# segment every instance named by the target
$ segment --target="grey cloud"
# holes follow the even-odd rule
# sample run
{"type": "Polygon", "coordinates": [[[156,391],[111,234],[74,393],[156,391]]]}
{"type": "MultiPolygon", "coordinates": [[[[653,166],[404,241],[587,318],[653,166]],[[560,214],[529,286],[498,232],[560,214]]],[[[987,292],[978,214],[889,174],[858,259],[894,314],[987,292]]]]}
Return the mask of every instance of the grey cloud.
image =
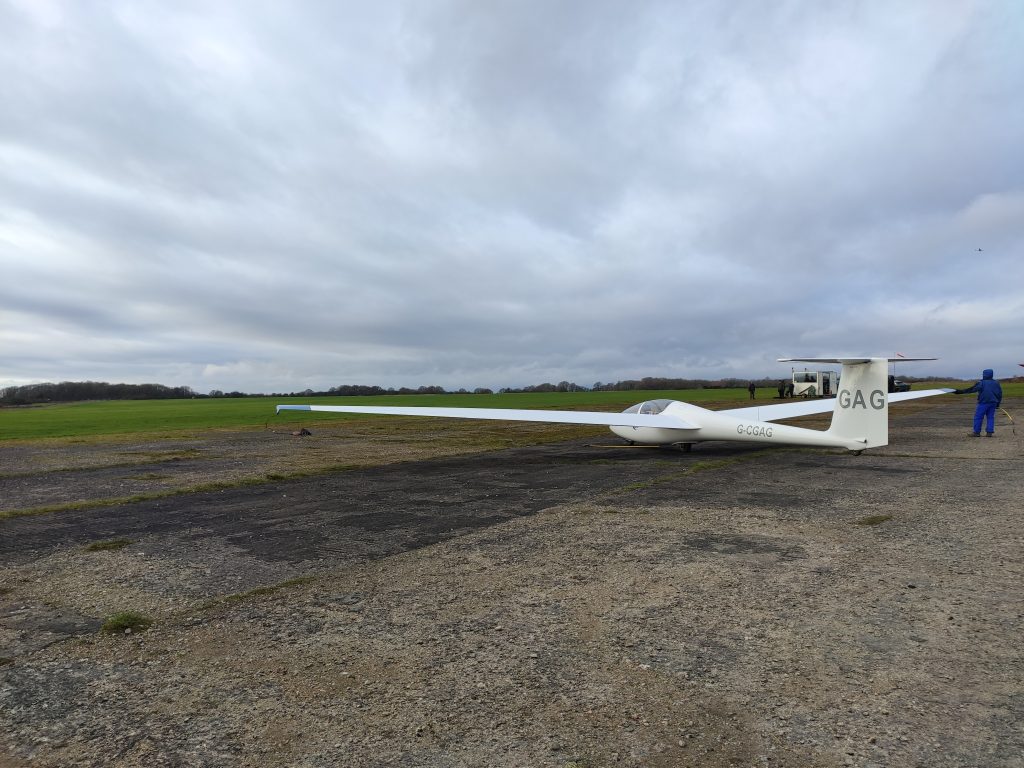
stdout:
{"type": "Polygon", "coordinates": [[[381,5],[310,2],[295,6],[236,4],[54,4],[57,14],[0,9],[7,40],[0,57],[0,264],[6,277],[0,343],[8,380],[104,377],[261,392],[360,381],[388,385],[497,386],[567,378],[581,383],[645,375],[772,375],[776,355],[853,351],[939,354],[943,373],[967,373],[1018,356],[1024,181],[1021,29],[1024,13],[1017,4],[856,6],[671,3],[452,3],[381,5]]]}

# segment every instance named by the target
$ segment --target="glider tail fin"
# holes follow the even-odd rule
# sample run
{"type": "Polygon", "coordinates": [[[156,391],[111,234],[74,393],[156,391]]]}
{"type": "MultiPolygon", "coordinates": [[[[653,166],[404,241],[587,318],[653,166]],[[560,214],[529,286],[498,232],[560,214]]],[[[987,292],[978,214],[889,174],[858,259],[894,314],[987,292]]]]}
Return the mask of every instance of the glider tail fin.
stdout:
{"type": "Polygon", "coordinates": [[[882,447],[888,444],[887,359],[882,358],[855,360],[841,360],[842,368],[839,381],[837,398],[832,420],[828,433],[837,437],[862,443],[864,448],[882,447]]]}

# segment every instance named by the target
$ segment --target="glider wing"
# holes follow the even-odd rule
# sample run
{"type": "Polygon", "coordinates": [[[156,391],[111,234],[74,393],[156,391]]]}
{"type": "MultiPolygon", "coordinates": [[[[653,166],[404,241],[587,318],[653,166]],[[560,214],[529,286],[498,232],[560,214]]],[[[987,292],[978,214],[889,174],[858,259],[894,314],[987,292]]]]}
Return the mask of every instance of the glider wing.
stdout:
{"type": "Polygon", "coordinates": [[[722,410],[716,412],[726,414],[732,417],[760,421],[773,421],[807,415],[832,412],[836,403],[834,398],[819,400],[800,400],[786,403],[722,410]]]}
{"type": "Polygon", "coordinates": [[[924,358],[873,358],[853,357],[843,358],[779,358],[777,362],[801,362],[814,363],[837,364],[856,364],[867,363],[877,359],[883,359],[889,362],[933,361],[939,359],[934,357],[924,358]]]}
{"type": "Polygon", "coordinates": [[[353,413],[401,416],[416,416],[559,423],[610,426],[624,426],[681,429],[699,429],[701,425],[693,424],[670,414],[648,414],[518,409],[457,408],[370,406],[289,405],[277,405],[277,414],[284,410],[353,413]]]}
{"type": "Polygon", "coordinates": [[[951,388],[940,388],[936,389],[915,391],[911,391],[889,394],[888,399],[890,403],[921,398],[950,393],[956,391],[951,388]]]}
{"type": "MultiPolygon", "coordinates": [[[[783,419],[834,411],[837,398],[829,398],[820,400],[810,400],[718,411],[737,418],[750,419],[769,422],[783,419]]],[[[940,389],[922,390],[888,394],[888,403],[892,403],[950,393],[955,390],[944,388],[940,389]]]]}

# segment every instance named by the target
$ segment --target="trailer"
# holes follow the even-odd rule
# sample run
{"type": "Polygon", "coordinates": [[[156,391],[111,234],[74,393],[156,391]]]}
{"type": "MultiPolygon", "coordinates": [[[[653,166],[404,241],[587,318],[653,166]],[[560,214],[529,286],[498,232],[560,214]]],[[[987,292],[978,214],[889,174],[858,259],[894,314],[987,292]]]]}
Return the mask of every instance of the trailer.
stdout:
{"type": "Polygon", "coordinates": [[[835,371],[819,370],[820,371],[804,370],[802,371],[794,371],[792,375],[793,387],[792,395],[806,398],[829,397],[834,397],[838,389],[839,376],[835,371]]]}

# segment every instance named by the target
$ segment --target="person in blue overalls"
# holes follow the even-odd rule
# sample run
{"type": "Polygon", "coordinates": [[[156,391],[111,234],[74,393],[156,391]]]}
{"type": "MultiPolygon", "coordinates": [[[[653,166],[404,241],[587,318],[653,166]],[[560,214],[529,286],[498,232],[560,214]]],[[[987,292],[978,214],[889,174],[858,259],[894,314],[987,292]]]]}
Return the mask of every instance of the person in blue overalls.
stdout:
{"type": "Polygon", "coordinates": [[[993,369],[984,369],[982,379],[969,388],[953,390],[957,394],[978,393],[977,404],[973,425],[973,437],[980,436],[982,421],[986,420],[986,437],[992,437],[994,433],[994,425],[995,411],[1001,405],[1002,393],[1001,385],[993,378],[993,369]]]}

